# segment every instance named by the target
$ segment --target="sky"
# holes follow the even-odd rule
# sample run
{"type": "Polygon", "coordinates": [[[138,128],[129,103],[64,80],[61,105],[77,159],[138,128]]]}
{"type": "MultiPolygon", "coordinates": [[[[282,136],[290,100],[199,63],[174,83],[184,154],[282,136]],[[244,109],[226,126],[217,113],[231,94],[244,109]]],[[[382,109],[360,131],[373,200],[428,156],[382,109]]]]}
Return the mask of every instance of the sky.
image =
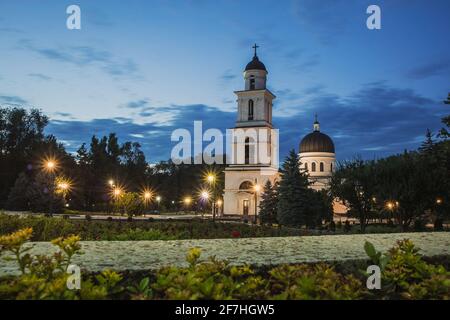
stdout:
{"type": "Polygon", "coordinates": [[[237,104],[233,91],[244,89],[243,70],[252,57],[254,43],[259,44],[258,55],[268,69],[268,87],[278,97],[274,102],[274,126],[280,130],[280,157],[284,157],[290,149],[297,149],[303,136],[312,131],[312,123],[317,112],[322,131],[334,139],[338,161],[359,155],[368,160],[418,148],[428,127],[435,132],[441,127],[440,119],[450,111],[442,102],[450,91],[450,18],[450,0],[282,0],[278,1],[258,0],[132,0],[128,1],[0,0],[0,105],[40,109],[51,119],[45,133],[53,134],[72,152],[94,135],[100,136],[115,132],[122,142],[135,141],[140,142],[149,162],[167,160],[175,143],[170,140],[172,131],[179,128],[193,130],[194,120],[203,121],[203,129],[217,128],[223,131],[235,125],[237,104]],[[376,3],[381,9],[381,30],[370,30],[366,27],[367,7],[376,3]],[[81,30],[68,30],[66,8],[73,3],[81,7],[81,30]]]}

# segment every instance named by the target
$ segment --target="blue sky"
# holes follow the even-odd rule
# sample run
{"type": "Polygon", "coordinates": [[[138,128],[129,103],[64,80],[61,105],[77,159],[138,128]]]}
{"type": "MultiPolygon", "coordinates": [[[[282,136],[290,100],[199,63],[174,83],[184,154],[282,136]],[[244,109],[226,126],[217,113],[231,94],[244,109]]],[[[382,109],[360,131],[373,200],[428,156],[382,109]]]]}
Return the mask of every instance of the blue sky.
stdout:
{"type": "Polygon", "coordinates": [[[363,0],[290,0],[282,1],[194,0],[176,1],[170,0],[126,1],[0,0],[0,104],[40,108],[52,119],[47,131],[63,141],[70,152],[76,150],[82,142],[88,142],[93,134],[100,135],[116,132],[122,141],[140,141],[150,162],[168,159],[174,143],[170,142],[170,133],[177,128],[193,129],[193,120],[203,120],[203,127],[225,129],[234,126],[236,107],[233,91],[243,88],[242,71],[252,56],[251,46],[256,42],[260,45],[259,56],[269,70],[269,87],[277,96],[273,112],[275,126],[280,129],[281,157],[293,148],[298,149],[298,143],[304,135],[311,131],[314,114],[318,113],[322,130],[335,140],[338,159],[346,159],[358,154],[366,158],[379,157],[416,148],[420,143],[427,128],[435,131],[441,127],[440,118],[449,111],[442,101],[450,90],[450,18],[450,0],[397,0],[393,1],[363,0]],[[380,5],[382,12],[382,30],[366,29],[366,8],[371,4],[380,5]],[[74,3],[81,7],[82,30],[67,30],[66,25],[66,7],[74,3]]]}

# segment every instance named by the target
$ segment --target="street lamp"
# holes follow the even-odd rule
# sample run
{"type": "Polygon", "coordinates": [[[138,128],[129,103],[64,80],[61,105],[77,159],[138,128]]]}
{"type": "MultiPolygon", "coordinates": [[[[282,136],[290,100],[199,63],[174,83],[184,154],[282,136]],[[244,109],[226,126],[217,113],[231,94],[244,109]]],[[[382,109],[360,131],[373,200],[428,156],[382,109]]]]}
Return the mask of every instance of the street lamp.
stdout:
{"type": "Polygon", "coordinates": [[[185,206],[185,210],[188,211],[189,208],[192,201],[191,197],[185,197],[183,200],[183,202],[185,206]]]}
{"type": "Polygon", "coordinates": [[[216,217],[216,213],[215,194],[215,187],[216,177],[215,173],[214,173],[211,172],[206,175],[206,180],[210,186],[210,187],[212,191],[212,206],[213,220],[214,222],[216,217]]]}
{"type": "Polygon", "coordinates": [[[55,175],[58,168],[58,163],[56,159],[51,157],[50,157],[43,159],[42,166],[43,170],[49,173],[51,181],[49,190],[50,196],[49,214],[51,217],[53,210],[53,198],[55,190],[55,175]]]}
{"type": "Polygon", "coordinates": [[[221,208],[223,203],[222,200],[218,199],[220,200],[217,200],[216,205],[217,203],[217,210],[220,216],[221,214],[221,208]]]}
{"type": "Polygon", "coordinates": [[[160,207],[160,203],[162,199],[161,196],[160,197],[159,195],[155,197],[155,199],[158,205],[157,204],[158,211],[160,207]]]}
{"type": "Polygon", "coordinates": [[[258,195],[259,191],[260,193],[261,187],[260,185],[256,183],[256,180],[255,183],[253,186],[255,201],[255,207],[254,212],[255,216],[254,219],[254,223],[257,224],[257,211],[258,195]]]}

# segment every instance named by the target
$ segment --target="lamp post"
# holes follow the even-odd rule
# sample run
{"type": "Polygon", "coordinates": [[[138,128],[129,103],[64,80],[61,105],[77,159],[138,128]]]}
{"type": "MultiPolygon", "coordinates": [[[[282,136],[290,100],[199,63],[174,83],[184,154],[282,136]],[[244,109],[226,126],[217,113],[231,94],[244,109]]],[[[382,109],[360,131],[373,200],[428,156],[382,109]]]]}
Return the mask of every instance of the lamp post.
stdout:
{"type": "Polygon", "coordinates": [[[55,189],[55,176],[58,165],[57,160],[52,158],[48,158],[44,160],[43,165],[43,169],[48,173],[49,173],[51,181],[49,191],[50,196],[49,213],[50,217],[53,213],[53,204],[54,198],[53,200],[55,189]]]}
{"type": "Polygon", "coordinates": [[[213,221],[215,221],[216,215],[215,196],[215,187],[216,177],[213,173],[209,173],[206,179],[209,184],[212,191],[212,207],[213,221]]]}
{"type": "Polygon", "coordinates": [[[257,181],[255,179],[255,183],[253,187],[254,193],[254,200],[255,202],[254,207],[255,205],[254,211],[254,215],[255,215],[254,219],[254,223],[257,224],[257,214],[258,196],[259,191],[260,193],[261,187],[258,183],[257,185],[257,181]]]}
{"type": "Polygon", "coordinates": [[[159,196],[155,196],[157,197],[155,198],[157,202],[157,206],[158,212],[159,213],[161,198],[162,200],[161,196],[157,195],[159,196]]]}
{"type": "Polygon", "coordinates": [[[185,206],[185,210],[188,211],[189,211],[190,205],[192,201],[193,200],[189,197],[185,197],[183,201],[183,202],[185,206]]]}
{"type": "MultiPolygon", "coordinates": [[[[210,198],[210,195],[208,191],[207,190],[203,190],[202,192],[201,190],[200,196],[204,203],[207,203],[209,198],[210,198]]],[[[202,217],[203,219],[204,210],[202,210],[202,217]]]]}
{"type": "Polygon", "coordinates": [[[221,215],[221,208],[223,203],[221,199],[217,200],[217,210],[220,217],[221,215]]]}

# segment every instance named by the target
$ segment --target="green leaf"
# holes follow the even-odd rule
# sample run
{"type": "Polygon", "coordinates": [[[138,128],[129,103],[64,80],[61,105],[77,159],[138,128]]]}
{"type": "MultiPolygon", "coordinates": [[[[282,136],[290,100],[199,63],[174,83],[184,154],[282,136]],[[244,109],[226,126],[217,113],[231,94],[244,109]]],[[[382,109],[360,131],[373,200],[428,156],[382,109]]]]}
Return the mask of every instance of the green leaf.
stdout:
{"type": "Polygon", "coordinates": [[[139,286],[142,291],[148,288],[149,282],[149,278],[147,277],[143,279],[142,279],[139,285],[139,286]]]}
{"type": "Polygon", "coordinates": [[[364,245],[364,249],[369,258],[370,258],[374,261],[373,262],[377,263],[379,261],[375,261],[377,260],[377,253],[375,248],[373,244],[367,241],[366,241],[364,245]]]}

